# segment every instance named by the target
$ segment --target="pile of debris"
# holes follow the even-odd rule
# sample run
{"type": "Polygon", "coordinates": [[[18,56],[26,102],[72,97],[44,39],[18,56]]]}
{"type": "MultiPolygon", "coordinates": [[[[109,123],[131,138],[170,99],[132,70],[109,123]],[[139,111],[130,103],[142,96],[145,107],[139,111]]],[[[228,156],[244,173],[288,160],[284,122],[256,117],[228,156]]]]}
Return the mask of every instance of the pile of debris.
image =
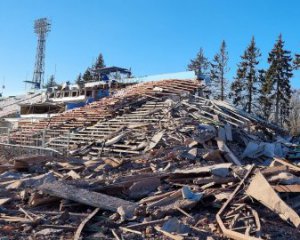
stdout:
{"type": "Polygon", "coordinates": [[[109,97],[103,98],[86,106],[65,112],[52,117],[33,122],[25,119],[18,122],[19,127],[16,132],[11,132],[10,141],[12,143],[27,145],[42,145],[42,137],[46,129],[45,141],[49,141],[62,135],[68,134],[68,133],[92,126],[99,122],[106,121],[131,110],[145,102],[149,99],[158,99],[162,97],[192,93],[202,86],[199,82],[179,80],[164,80],[166,81],[144,83],[131,86],[121,90],[109,97]],[[162,87],[165,89],[161,92],[162,87]]]}
{"type": "MultiPolygon", "coordinates": [[[[137,85],[99,102],[109,102],[114,100],[115,104],[105,105],[105,111],[113,114],[85,127],[81,125],[72,129],[72,135],[49,137],[48,146],[55,147],[68,155],[58,157],[26,155],[3,159],[0,168],[1,197],[0,235],[13,239],[196,239],[299,239],[300,212],[300,168],[297,164],[297,145],[285,136],[285,132],[277,126],[245,113],[224,102],[201,98],[201,85],[194,82],[170,80],[137,85]],[[286,160],[292,156],[293,161],[286,160]]],[[[101,103],[94,103],[95,108],[100,109],[101,103]]],[[[85,114],[86,107],[81,109],[81,113],[85,114]]],[[[60,128],[56,125],[51,130],[60,128]]]]}

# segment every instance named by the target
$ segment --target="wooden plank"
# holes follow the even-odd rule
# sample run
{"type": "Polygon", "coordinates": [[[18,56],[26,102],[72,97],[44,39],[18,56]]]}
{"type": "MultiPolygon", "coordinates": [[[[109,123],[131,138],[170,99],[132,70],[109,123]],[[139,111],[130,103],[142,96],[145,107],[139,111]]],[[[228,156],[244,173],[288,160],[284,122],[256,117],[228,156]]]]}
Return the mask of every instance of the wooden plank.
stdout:
{"type": "Polygon", "coordinates": [[[300,185],[298,184],[294,184],[296,185],[280,185],[272,186],[275,191],[280,192],[290,192],[299,193],[300,191],[300,185]]]}
{"type": "Polygon", "coordinates": [[[121,230],[127,232],[136,233],[134,234],[142,235],[142,232],[135,230],[125,227],[120,227],[121,230]]]}
{"type": "Polygon", "coordinates": [[[230,124],[225,124],[225,129],[224,127],[226,135],[226,138],[228,141],[232,141],[233,140],[232,133],[232,129],[230,124]]]}
{"type": "Polygon", "coordinates": [[[151,220],[153,221],[139,223],[133,224],[126,226],[127,228],[131,229],[135,229],[144,228],[148,226],[151,226],[165,223],[168,220],[166,219],[159,219],[157,220],[151,220]]]}
{"type": "Polygon", "coordinates": [[[100,151],[102,150],[104,151],[108,151],[120,153],[128,153],[135,154],[139,154],[142,152],[130,150],[119,149],[113,148],[107,148],[103,147],[105,148],[97,147],[92,147],[92,150],[96,150],[100,151]]]}
{"type": "Polygon", "coordinates": [[[121,205],[125,209],[134,209],[137,205],[134,203],[118,198],[103,194],[95,192],[89,191],[85,189],[80,188],[57,181],[53,183],[41,185],[38,189],[43,191],[43,192],[60,198],[67,199],[87,205],[114,212],[116,212],[121,205]]]}
{"type": "Polygon", "coordinates": [[[258,171],[252,180],[246,192],[247,195],[255,199],[279,215],[284,221],[288,221],[293,223],[297,229],[300,225],[300,218],[298,214],[283,201],[273,189],[271,186],[262,174],[258,171]]]}
{"type": "Polygon", "coordinates": [[[225,158],[230,161],[234,163],[239,166],[241,166],[242,165],[238,158],[237,158],[222,140],[217,140],[217,143],[219,150],[224,152],[225,154],[225,158]]]}
{"type": "Polygon", "coordinates": [[[225,203],[224,203],[219,211],[216,216],[217,222],[225,236],[237,240],[258,240],[259,238],[254,237],[245,235],[235,231],[233,231],[227,228],[226,227],[223,222],[221,218],[225,210],[230,204],[233,200],[235,196],[241,188],[245,183],[246,179],[248,178],[252,171],[254,166],[252,165],[248,170],[244,177],[240,182],[236,188],[232,193],[225,203]]]}
{"type": "Polygon", "coordinates": [[[224,128],[223,127],[219,127],[218,132],[218,138],[224,142],[226,142],[226,133],[224,128]]]}
{"type": "Polygon", "coordinates": [[[290,164],[287,160],[283,159],[282,159],[275,157],[271,164],[269,165],[272,166],[284,165],[295,171],[300,172],[300,167],[291,163],[290,164]]]}
{"type": "Polygon", "coordinates": [[[179,235],[175,235],[161,229],[161,227],[157,226],[153,227],[159,232],[160,232],[167,237],[172,239],[175,240],[184,240],[184,237],[179,235]]]}
{"type": "Polygon", "coordinates": [[[12,199],[10,198],[1,198],[0,201],[0,206],[1,206],[10,201],[12,199]]]}
{"type": "Polygon", "coordinates": [[[150,151],[152,149],[157,145],[163,136],[165,132],[164,130],[162,131],[161,131],[155,134],[152,138],[148,144],[148,145],[144,150],[144,152],[150,151]]]}

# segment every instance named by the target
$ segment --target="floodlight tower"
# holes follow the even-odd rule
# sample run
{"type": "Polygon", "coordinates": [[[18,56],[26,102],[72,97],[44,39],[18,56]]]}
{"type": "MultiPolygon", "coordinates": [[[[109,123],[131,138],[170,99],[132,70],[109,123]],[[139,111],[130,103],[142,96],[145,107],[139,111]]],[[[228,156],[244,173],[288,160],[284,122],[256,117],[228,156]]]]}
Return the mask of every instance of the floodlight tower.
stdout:
{"type": "Polygon", "coordinates": [[[31,83],[34,89],[40,89],[42,86],[44,82],[44,78],[45,60],[45,54],[46,40],[47,34],[51,29],[51,25],[50,21],[46,18],[41,18],[34,21],[34,32],[37,34],[38,38],[37,49],[35,63],[33,78],[32,82],[31,83]]]}

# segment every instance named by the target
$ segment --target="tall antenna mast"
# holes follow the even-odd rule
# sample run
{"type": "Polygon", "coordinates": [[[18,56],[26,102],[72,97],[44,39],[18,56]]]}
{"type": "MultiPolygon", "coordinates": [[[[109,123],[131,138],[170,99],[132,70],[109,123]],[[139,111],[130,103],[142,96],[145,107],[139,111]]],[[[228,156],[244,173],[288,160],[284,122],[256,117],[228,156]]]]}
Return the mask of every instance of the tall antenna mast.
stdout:
{"type": "Polygon", "coordinates": [[[44,83],[44,79],[45,59],[45,54],[46,40],[47,34],[51,29],[51,25],[50,21],[46,18],[41,18],[34,21],[34,32],[37,34],[38,38],[37,49],[33,77],[32,81],[26,81],[27,83],[31,83],[33,88],[36,89],[41,89],[41,88],[44,83]]]}

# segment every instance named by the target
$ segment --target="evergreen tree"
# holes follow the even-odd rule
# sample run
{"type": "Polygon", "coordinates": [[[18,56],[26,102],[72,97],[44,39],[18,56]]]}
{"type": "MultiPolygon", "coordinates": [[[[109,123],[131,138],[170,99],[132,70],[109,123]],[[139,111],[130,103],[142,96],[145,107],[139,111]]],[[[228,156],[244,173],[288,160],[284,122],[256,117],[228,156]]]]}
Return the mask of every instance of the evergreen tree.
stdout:
{"type": "Polygon", "coordinates": [[[270,118],[271,114],[272,106],[272,102],[270,96],[271,89],[271,85],[272,83],[268,80],[267,82],[266,75],[266,71],[264,70],[259,70],[259,80],[260,84],[259,95],[259,110],[258,114],[267,120],[270,118]]]}
{"type": "Polygon", "coordinates": [[[294,68],[298,70],[299,68],[300,70],[300,54],[295,54],[294,62],[293,62],[294,64],[294,68]]]}
{"type": "Polygon", "coordinates": [[[84,82],[92,81],[93,79],[92,75],[89,68],[88,68],[83,75],[82,78],[84,82]]]}
{"type": "Polygon", "coordinates": [[[207,58],[205,57],[204,52],[202,48],[200,48],[199,52],[198,52],[196,57],[190,61],[190,64],[188,64],[188,70],[192,71],[196,71],[195,72],[197,76],[205,74],[207,74],[208,70],[209,70],[210,64],[207,58]]]}
{"type": "Polygon", "coordinates": [[[233,103],[237,106],[240,106],[249,113],[252,113],[258,96],[258,73],[257,66],[260,62],[256,59],[261,56],[259,49],[256,46],[254,37],[252,37],[251,43],[247,48],[242,56],[241,55],[242,60],[238,66],[237,73],[236,77],[231,86],[231,91],[230,95],[233,99],[233,103]]]}
{"type": "Polygon", "coordinates": [[[48,80],[44,87],[47,88],[58,86],[58,85],[55,80],[55,76],[53,75],[51,75],[48,80]]]}
{"type": "Polygon", "coordinates": [[[82,77],[80,72],[76,79],[75,83],[77,84],[81,82],[82,81],[82,77]]]}
{"type": "Polygon", "coordinates": [[[223,40],[221,44],[220,51],[220,52],[215,55],[213,61],[213,63],[211,63],[211,67],[210,76],[212,84],[214,98],[219,99],[223,101],[226,97],[226,91],[227,81],[225,77],[225,74],[230,70],[227,66],[228,62],[228,54],[225,41],[223,40]]]}
{"type": "Polygon", "coordinates": [[[104,68],[105,66],[103,55],[100,53],[97,59],[95,65],[94,63],[94,68],[97,69],[104,68]]]}
{"type": "Polygon", "coordinates": [[[80,86],[82,86],[84,82],[82,78],[81,73],[80,73],[77,78],[75,82],[77,84],[80,86]]]}
{"type": "MultiPolygon", "coordinates": [[[[230,87],[231,91],[229,95],[229,96],[232,100],[232,101],[235,106],[239,106],[244,107],[244,106],[242,102],[244,99],[244,97],[242,95],[244,88],[242,78],[238,77],[236,77],[234,81],[232,83],[230,87]]],[[[237,76],[239,76],[243,74],[240,68],[238,68],[237,72],[237,76]]],[[[246,108],[242,108],[244,109],[246,108]]]]}
{"type": "Polygon", "coordinates": [[[291,93],[290,79],[293,75],[292,70],[292,61],[291,52],[284,49],[284,42],[280,33],[278,40],[275,43],[274,47],[269,54],[268,63],[270,64],[269,68],[266,73],[266,83],[270,85],[269,89],[270,100],[273,104],[275,109],[274,112],[274,118],[275,122],[281,125],[288,124],[289,110],[290,105],[291,93]]]}

